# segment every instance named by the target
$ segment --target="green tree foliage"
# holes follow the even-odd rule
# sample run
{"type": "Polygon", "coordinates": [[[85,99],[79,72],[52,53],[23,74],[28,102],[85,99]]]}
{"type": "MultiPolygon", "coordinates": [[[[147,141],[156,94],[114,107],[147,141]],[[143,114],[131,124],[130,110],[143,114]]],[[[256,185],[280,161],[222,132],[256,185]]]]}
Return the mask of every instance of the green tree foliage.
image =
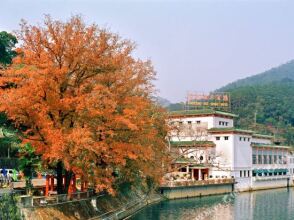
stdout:
{"type": "Polygon", "coordinates": [[[31,144],[27,143],[20,147],[19,148],[19,153],[20,157],[19,162],[19,169],[24,173],[26,181],[26,185],[27,193],[30,194],[32,186],[32,182],[33,172],[41,167],[41,158],[35,152],[35,148],[33,148],[31,144]]]}
{"type": "Polygon", "coordinates": [[[16,199],[14,195],[10,194],[0,194],[0,219],[7,220],[20,220],[21,218],[20,212],[16,204],[16,199]]]}
{"type": "Polygon", "coordinates": [[[5,66],[11,63],[12,60],[16,53],[14,50],[15,45],[17,42],[17,38],[13,35],[4,31],[0,32],[0,64],[4,65],[5,66]]]}
{"type": "Polygon", "coordinates": [[[258,130],[261,132],[268,132],[282,138],[285,143],[290,145],[294,145],[294,59],[282,65],[259,74],[236,81],[225,86],[217,91],[225,91],[231,93],[232,105],[232,111],[240,115],[237,121],[237,126],[244,125],[249,128],[258,130]]]}
{"type": "Polygon", "coordinates": [[[18,131],[14,126],[7,118],[4,113],[0,113],[0,167],[13,168],[17,168],[18,161],[17,157],[18,151],[18,147],[20,143],[20,140],[17,133],[18,131]]]}
{"type": "Polygon", "coordinates": [[[286,144],[294,145],[294,80],[289,79],[285,79],[280,81],[261,85],[241,86],[243,87],[225,90],[231,93],[232,111],[240,116],[236,121],[237,126],[244,126],[250,129],[254,129],[264,133],[271,133],[276,135],[276,137],[281,137],[286,144]]]}
{"type": "Polygon", "coordinates": [[[294,60],[293,60],[284,64],[259,74],[253,76],[238,80],[227,85],[218,90],[221,91],[227,91],[227,90],[239,88],[243,86],[264,85],[289,79],[294,81],[294,60]]]}

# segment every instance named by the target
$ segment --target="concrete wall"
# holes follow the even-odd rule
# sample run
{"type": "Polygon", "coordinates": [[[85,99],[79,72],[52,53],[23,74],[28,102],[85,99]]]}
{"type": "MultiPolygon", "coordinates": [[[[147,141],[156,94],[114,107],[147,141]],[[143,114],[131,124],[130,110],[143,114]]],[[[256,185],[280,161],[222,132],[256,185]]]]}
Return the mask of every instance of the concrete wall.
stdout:
{"type": "Polygon", "coordinates": [[[224,168],[228,167],[231,168],[234,166],[234,151],[233,146],[234,148],[234,142],[233,135],[231,134],[214,134],[216,135],[211,135],[210,140],[215,142],[214,143],[216,144],[215,150],[216,148],[216,160],[217,166],[220,166],[224,168]],[[230,139],[226,140],[225,139],[226,135],[230,139]],[[220,137],[220,140],[216,140],[216,137],[220,137]]]}
{"type": "Polygon", "coordinates": [[[233,119],[224,118],[220,117],[213,117],[213,127],[219,128],[234,127],[234,123],[233,119]],[[227,125],[222,125],[221,123],[221,126],[219,122],[226,122],[229,124],[227,125]]]}
{"type": "Polygon", "coordinates": [[[251,175],[252,159],[251,137],[250,135],[239,134],[235,134],[233,135],[234,143],[234,164],[232,169],[234,172],[234,177],[247,177],[251,175]]]}
{"type": "Polygon", "coordinates": [[[176,187],[164,187],[160,188],[160,190],[163,196],[169,199],[174,199],[192,197],[197,197],[201,196],[212,195],[228,193],[232,192],[233,186],[232,188],[232,184],[219,184],[217,185],[208,185],[196,186],[176,187]]]}
{"type": "MultiPolygon", "coordinates": [[[[276,188],[287,187],[287,180],[288,176],[281,177],[277,176],[278,177],[272,177],[272,179],[270,179],[270,177],[263,178],[265,177],[236,178],[235,191],[239,192],[255,190],[270,189],[276,188]]],[[[294,179],[290,177],[289,182],[289,186],[294,186],[293,180],[294,179]]]]}
{"type": "Polygon", "coordinates": [[[253,143],[268,144],[272,144],[272,141],[269,139],[263,138],[253,137],[252,140],[253,143]]]}

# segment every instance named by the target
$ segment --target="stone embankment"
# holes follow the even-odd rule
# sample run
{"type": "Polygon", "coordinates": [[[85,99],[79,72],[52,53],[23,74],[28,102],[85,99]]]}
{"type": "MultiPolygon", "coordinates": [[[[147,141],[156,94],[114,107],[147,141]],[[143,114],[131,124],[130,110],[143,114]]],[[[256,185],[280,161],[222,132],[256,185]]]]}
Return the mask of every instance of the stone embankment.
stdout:
{"type": "MultiPolygon", "coordinates": [[[[112,220],[123,219],[133,214],[147,205],[156,202],[161,201],[163,198],[158,194],[154,192],[147,195],[139,190],[134,190],[127,193],[119,194],[114,197],[107,195],[102,195],[94,197],[89,198],[85,198],[81,200],[62,202],[64,203],[49,203],[36,206],[24,207],[21,210],[22,215],[23,219],[28,220],[81,220],[85,219],[94,220],[107,219],[112,220]]],[[[51,199],[55,200],[54,195],[51,199]]]]}

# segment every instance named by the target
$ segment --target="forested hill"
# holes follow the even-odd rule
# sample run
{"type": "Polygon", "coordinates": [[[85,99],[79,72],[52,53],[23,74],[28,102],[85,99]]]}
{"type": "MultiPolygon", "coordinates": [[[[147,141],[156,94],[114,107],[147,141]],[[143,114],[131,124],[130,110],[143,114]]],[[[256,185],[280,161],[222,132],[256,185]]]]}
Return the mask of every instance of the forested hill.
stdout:
{"type": "Polygon", "coordinates": [[[238,80],[227,85],[219,89],[219,91],[225,91],[229,89],[240,88],[238,87],[244,86],[261,85],[268,84],[274,82],[285,80],[289,79],[294,80],[294,60],[284,64],[259,74],[253,76],[238,80]]]}
{"type": "Polygon", "coordinates": [[[232,111],[240,116],[236,122],[237,126],[244,127],[251,129],[257,130],[264,133],[269,133],[273,134],[277,137],[281,137],[286,144],[294,145],[294,60],[278,67],[257,75],[229,84],[217,91],[225,91],[231,93],[232,111]]]}

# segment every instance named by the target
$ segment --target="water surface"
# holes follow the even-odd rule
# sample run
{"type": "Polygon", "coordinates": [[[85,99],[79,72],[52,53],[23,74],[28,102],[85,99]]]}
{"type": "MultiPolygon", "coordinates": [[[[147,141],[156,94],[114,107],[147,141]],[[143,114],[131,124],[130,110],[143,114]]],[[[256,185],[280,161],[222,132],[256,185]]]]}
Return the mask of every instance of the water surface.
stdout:
{"type": "Polygon", "coordinates": [[[240,193],[225,195],[212,196],[199,198],[195,198],[175,200],[164,201],[147,207],[134,215],[129,219],[136,220],[170,220],[174,219],[179,220],[185,219],[206,220],[280,220],[294,220],[294,188],[287,189],[283,188],[281,189],[267,190],[251,192],[240,193]]]}

